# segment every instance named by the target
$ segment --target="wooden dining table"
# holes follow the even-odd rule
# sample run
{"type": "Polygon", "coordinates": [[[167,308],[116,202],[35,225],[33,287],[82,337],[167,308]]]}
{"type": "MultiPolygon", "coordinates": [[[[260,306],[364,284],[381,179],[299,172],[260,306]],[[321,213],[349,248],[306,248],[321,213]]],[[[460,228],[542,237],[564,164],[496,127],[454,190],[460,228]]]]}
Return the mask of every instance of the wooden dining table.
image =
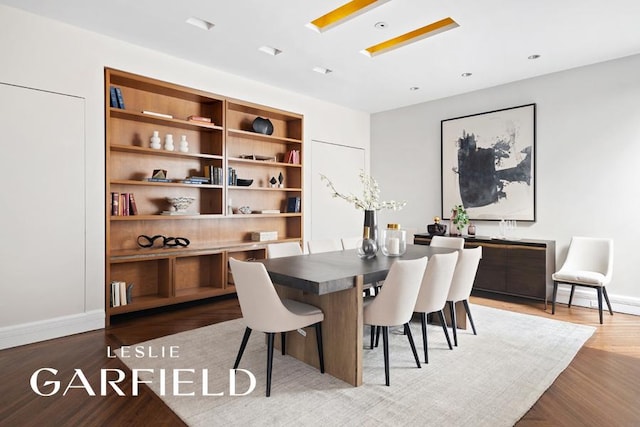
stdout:
{"type": "MultiPolygon", "coordinates": [[[[391,266],[397,259],[408,260],[441,253],[449,253],[456,250],[420,245],[407,245],[407,252],[399,257],[388,257],[379,252],[373,259],[360,259],[355,249],[260,260],[265,266],[280,296],[312,304],[322,309],[325,316],[322,327],[324,350],[325,371],[330,374],[354,386],[362,385],[363,335],[363,290],[374,283],[384,281],[391,266]]],[[[286,353],[313,366],[319,367],[315,336],[305,336],[314,333],[313,327],[303,331],[292,331],[287,334],[286,353]]]]}

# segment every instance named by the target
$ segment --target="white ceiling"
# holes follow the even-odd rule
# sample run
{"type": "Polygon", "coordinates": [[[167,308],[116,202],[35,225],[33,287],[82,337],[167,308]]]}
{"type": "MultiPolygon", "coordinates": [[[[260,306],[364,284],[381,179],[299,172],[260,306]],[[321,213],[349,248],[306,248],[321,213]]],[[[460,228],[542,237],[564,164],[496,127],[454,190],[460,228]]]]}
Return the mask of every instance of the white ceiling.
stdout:
{"type": "Polygon", "coordinates": [[[320,35],[304,25],[348,1],[346,0],[64,0],[0,0],[5,4],[234,74],[363,111],[377,112],[467,92],[575,67],[640,53],[640,0],[392,0],[320,35]],[[371,59],[359,52],[364,48],[449,16],[459,23],[459,27],[371,59]],[[196,17],[216,24],[211,30],[205,31],[185,23],[189,17],[196,17]],[[283,51],[274,58],[257,49],[265,44],[283,51]],[[324,75],[311,71],[314,66],[329,68],[334,72],[324,75]],[[388,26],[381,31],[373,26],[378,22],[385,22],[388,26]],[[526,59],[533,54],[542,55],[536,60],[526,59]],[[460,77],[465,72],[474,73],[469,77],[460,77]]]}

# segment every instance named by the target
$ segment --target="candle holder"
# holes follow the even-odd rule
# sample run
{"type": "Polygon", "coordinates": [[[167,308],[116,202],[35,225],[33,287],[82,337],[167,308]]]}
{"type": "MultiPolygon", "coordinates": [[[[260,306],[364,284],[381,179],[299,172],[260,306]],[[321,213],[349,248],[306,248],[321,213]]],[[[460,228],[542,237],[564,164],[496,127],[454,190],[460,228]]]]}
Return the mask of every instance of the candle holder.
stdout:
{"type": "Polygon", "coordinates": [[[403,255],[406,251],[406,231],[401,229],[399,224],[391,223],[393,224],[388,224],[386,229],[382,230],[381,240],[380,238],[382,254],[393,257],[403,255]]]}

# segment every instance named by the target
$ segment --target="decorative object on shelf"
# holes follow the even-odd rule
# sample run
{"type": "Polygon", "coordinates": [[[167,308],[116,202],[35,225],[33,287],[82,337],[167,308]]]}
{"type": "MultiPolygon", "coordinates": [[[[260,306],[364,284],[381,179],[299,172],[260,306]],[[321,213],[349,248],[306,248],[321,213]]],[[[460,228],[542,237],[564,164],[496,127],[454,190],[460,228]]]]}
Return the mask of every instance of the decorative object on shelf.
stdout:
{"type": "Polygon", "coordinates": [[[475,224],[471,223],[470,222],[468,228],[467,232],[469,236],[474,237],[475,237],[476,233],[476,228],[475,224]]]}
{"type": "MultiPolygon", "coordinates": [[[[324,175],[320,174],[321,180],[325,182],[328,188],[330,188],[333,197],[341,198],[354,205],[356,209],[361,209],[365,211],[364,222],[365,229],[369,227],[369,235],[371,240],[377,241],[376,211],[383,209],[401,210],[406,204],[406,201],[399,202],[394,200],[386,201],[379,201],[380,190],[377,181],[372,177],[361,170],[359,176],[363,186],[363,196],[359,197],[352,194],[343,194],[337,191],[331,180],[324,175]]],[[[365,238],[362,245],[365,245],[365,238]]]]}
{"type": "Polygon", "coordinates": [[[252,184],[254,180],[252,179],[246,179],[236,178],[236,182],[237,186],[242,186],[246,187],[252,185],[252,184]]]}
{"type": "Polygon", "coordinates": [[[278,238],[278,232],[276,231],[260,231],[256,232],[252,232],[251,235],[251,240],[254,241],[270,241],[277,240],[278,238]]]}
{"type": "Polygon", "coordinates": [[[187,121],[198,122],[208,124],[213,124],[212,119],[208,117],[199,116],[195,115],[190,115],[189,117],[188,115],[187,121]]]}
{"type": "MultiPolygon", "coordinates": [[[[363,259],[370,259],[375,258],[378,250],[378,245],[375,239],[371,238],[369,226],[365,225],[363,231],[363,237],[362,241],[360,245],[357,249],[358,256],[363,259]]],[[[370,212],[375,212],[374,210],[370,212]]]]}
{"type": "Polygon", "coordinates": [[[272,188],[275,188],[277,183],[278,183],[277,179],[276,178],[272,176],[270,180],[269,181],[270,184],[272,188]]]}
{"type": "Polygon", "coordinates": [[[441,224],[440,221],[440,217],[436,216],[435,215],[434,219],[434,223],[427,226],[427,230],[430,235],[438,235],[442,236],[442,235],[446,234],[447,227],[445,224],[441,224]]]}
{"type": "Polygon", "coordinates": [[[160,149],[162,148],[161,139],[159,136],[159,131],[153,131],[153,135],[150,139],[150,148],[155,149],[160,149]]]}
{"type": "Polygon", "coordinates": [[[174,210],[172,211],[165,211],[162,213],[168,215],[175,214],[185,214],[189,206],[194,202],[195,198],[186,196],[179,196],[175,197],[166,197],[166,199],[172,206],[174,210]]]}
{"type": "Polygon", "coordinates": [[[230,198],[228,198],[227,201],[227,215],[233,215],[232,199],[230,198]]]}
{"type": "Polygon", "coordinates": [[[137,238],[137,243],[139,247],[146,248],[158,247],[155,242],[161,242],[163,247],[186,247],[190,244],[190,240],[184,237],[166,237],[162,235],[146,236],[148,235],[139,235],[137,238]]]}
{"type": "Polygon", "coordinates": [[[268,135],[272,135],[274,130],[272,122],[268,118],[256,117],[252,124],[252,128],[254,132],[263,134],[268,135]]]}
{"type": "Polygon", "coordinates": [[[450,228],[449,234],[452,236],[456,236],[461,235],[464,228],[469,222],[469,218],[465,209],[462,205],[455,205],[452,209],[451,213],[450,228]]]}
{"type": "Polygon", "coordinates": [[[252,212],[251,208],[248,206],[242,206],[238,208],[238,212],[242,214],[251,214],[252,212]]]}
{"type": "Polygon", "coordinates": [[[283,188],[283,185],[284,177],[282,173],[283,172],[280,172],[278,178],[278,184],[279,188],[283,188]]]}
{"type": "Polygon", "coordinates": [[[179,143],[179,151],[183,153],[187,153],[189,150],[188,143],[186,135],[181,135],[181,139],[179,143]]]}
{"type": "Polygon", "coordinates": [[[164,149],[168,151],[174,151],[174,147],[173,138],[172,134],[167,134],[165,137],[164,149]]]}
{"type": "Polygon", "coordinates": [[[406,251],[406,231],[401,229],[399,224],[393,223],[388,224],[386,229],[382,230],[381,240],[381,249],[383,254],[387,256],[402,256],[406,251]]]}
{"type": "Polygon", "coordinates": [[[251,154],[244,154],[239,156],[239,158],[243,159],[254,160],[270,162],[276,162],[277,160],[276,156],[270,156],[251,154]]]}

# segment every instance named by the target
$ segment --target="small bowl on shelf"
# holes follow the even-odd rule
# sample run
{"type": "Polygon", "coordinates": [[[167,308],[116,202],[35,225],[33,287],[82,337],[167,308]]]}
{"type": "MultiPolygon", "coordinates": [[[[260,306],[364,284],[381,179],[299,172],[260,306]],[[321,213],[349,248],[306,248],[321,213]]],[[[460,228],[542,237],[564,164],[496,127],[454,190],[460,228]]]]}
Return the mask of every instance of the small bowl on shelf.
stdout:
{"type": "Polygon", "coordinates": [[[253,179],[245,179],[237,178],[236,184],[239,186],[247,187],[253,184],[253,179]]]}
{"type": "Polygon", "coordinates": [[[193,203],[195,199],[194,197],[180,196],[175,197],[166,197],[166,200],[172,205],[176,212],[185,212],[192,203],[193,203]]]}

